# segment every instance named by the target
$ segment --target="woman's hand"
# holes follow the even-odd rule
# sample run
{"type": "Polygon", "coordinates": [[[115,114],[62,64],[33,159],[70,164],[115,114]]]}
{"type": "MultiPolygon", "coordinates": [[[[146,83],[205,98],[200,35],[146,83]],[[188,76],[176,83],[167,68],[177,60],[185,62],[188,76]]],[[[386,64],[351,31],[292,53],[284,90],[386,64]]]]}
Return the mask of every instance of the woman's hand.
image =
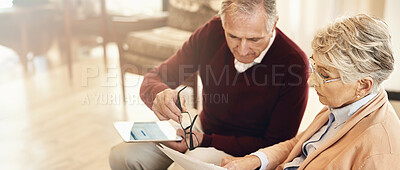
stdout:
{"type": "Polygon", "coordinates": [[[256,169],[256,168],[261,166],[261,162],[259,158],[256,156],[252,155],[248,155],[244,157],[224,157],[221,162],[221,166],[228,169],[229,170],[251,170],[256,169]]]}

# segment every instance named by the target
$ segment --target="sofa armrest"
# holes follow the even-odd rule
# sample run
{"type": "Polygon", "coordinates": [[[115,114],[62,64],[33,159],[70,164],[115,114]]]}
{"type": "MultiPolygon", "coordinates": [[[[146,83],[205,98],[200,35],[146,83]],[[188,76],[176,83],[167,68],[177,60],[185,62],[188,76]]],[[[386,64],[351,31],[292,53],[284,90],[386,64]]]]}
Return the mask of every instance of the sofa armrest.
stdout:
{"type": "Polygon", "coordinates": [[[114,37],[117,42],[118,43],[122,43],[129,32],[156,28],[159,27],[166,26],[167,22],[168,12],[162,12],[152,15],[146,15],[142,14],[133,16],[118,16],[112,17],[112,32],[114,37]]]}

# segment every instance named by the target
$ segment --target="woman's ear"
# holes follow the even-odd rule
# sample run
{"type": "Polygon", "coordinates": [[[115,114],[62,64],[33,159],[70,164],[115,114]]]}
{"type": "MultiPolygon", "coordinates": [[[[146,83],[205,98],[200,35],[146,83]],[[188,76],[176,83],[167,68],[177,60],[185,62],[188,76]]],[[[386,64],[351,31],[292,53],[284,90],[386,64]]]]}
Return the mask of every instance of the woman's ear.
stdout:
{"type": "Polygon", "coordinates": [[[358,94],[356,95],[364,96],[368,95],[370,92],[372,88],[373,84],[373,79],[370,77],[366,77],[360,80],[359,81],[359,85],[357,91],[358,94]]]}

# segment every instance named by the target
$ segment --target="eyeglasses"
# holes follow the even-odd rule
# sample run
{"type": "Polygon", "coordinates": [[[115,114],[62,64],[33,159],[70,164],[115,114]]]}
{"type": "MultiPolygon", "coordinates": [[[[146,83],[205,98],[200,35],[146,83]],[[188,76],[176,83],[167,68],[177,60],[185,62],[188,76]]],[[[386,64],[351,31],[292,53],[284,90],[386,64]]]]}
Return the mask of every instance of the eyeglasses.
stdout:
{"type": "Polygon", "coordinates": [[[195,115],[195,116],[193,120],[188,112],[183,112],[180,100],[180,92],[184,90],[187,86],[186,86],[177,92],[177,106],[180,110],[182,114],[180,115],[182,116],[178,117],[179,123],[181,127],[185,134],[184,138],[186,145],[189,150],[193,150],[200,145],[197,137],[192,131],[192,129],[196,119],[197,119],[198,115],[195,115]],[[187,137],[189,137],[189,144],[187,141],[187,137]]]}
{"type": "Polygon", "coordinates": [[[328,83],[341,80],[341,78],[328,79],[324,78],[324,76],[315,69],[315,63],[312,57],[309,58],[309,63],[311,71],[311,75],[312,73],[316,73],[316,76],[320,84],[326,85],[324,84],[328,83]]]}

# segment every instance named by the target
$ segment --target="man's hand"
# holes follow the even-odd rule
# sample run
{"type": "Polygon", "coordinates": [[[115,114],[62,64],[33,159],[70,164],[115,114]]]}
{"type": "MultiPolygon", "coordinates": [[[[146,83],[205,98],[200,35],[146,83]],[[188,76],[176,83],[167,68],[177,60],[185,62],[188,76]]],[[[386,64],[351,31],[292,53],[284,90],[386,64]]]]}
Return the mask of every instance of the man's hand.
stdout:
{"type": "MultiPolygon", "coordinates": [[[[181,114],[181,112],[177,106],[176,107],[177,96],[178,90],[166,89],[157,94],[156,97],[153,102],[152,109],[153,111],[159,119],[160,120],[167,120],[171,119],[179,123],[178,118],[181,114]]],[[[180,98],[183,112],[184,111],[186,111],[185,103],[185,99],[183,98],[181,94],[180,98]]]]}
{"type": "Polygon", "coordinates": [[[226,157],[222,158],[221,165],[229,170],[241,170],[252,169],[250,170],[256,169],[256,168],[261,166],[261,162],[257,156],[252,155],[248,155],[244,157],[226,157]]]}
{"type": "MultiPolygon", "coordinates": [[[[173,149],[182,153],[184,153],[186,152],[188,148],[186,144],[187,141],[188,145],[190,142],[189,136],[187,133],[186,137],[187,138],[183,137],[185,135],[183,130],[182,129],[178,129],[177,132],[177,136],[182,136],[180,137],[184,138],[184,139],[178,142],[164,142],[163,144],[173,149]],[[186,142],[185,141],[186,138],[186,142]]],[[[196,147],[200,145],[203,139],[203,134],[199,132],[195,131],[192,131],[196,136],[198,140],[198,144],[197,141],[195,138],[193,138],[194,142],[195,147],[196,147]]]]}

